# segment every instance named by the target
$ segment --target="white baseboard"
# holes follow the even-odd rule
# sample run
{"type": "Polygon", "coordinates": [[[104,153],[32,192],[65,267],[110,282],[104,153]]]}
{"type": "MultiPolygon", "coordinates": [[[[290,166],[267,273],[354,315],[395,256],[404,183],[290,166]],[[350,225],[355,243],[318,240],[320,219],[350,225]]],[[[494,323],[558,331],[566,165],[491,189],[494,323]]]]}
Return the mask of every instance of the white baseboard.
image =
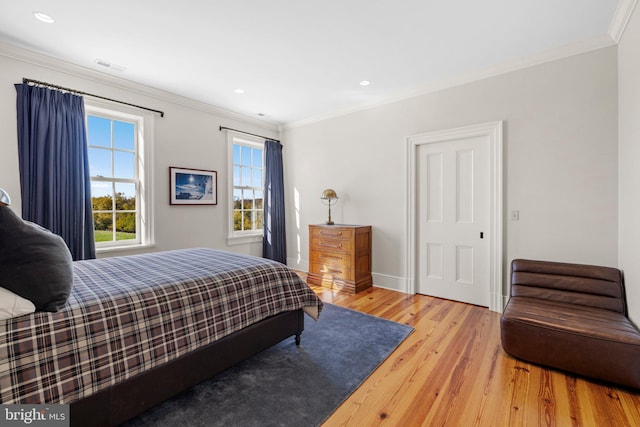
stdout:
{"type": "Polygon", "coordinates": [[[405,278],[395,276],[387,275],[376,273],[372,273],[373,282],[374,286],[399,292],[408,293],[408,280],[405,278]]]}

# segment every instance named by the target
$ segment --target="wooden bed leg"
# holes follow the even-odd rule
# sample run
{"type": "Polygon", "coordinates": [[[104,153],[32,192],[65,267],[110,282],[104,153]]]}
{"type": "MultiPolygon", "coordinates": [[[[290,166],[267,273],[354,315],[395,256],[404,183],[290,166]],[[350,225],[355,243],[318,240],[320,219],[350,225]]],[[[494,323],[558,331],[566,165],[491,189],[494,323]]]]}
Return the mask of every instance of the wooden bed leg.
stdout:
{"type": "Polygon", "coordinates": [[[295,343],[298,347],[300,345],[301,341],[301,333],[297,333],[295,336],[295,343]]]}

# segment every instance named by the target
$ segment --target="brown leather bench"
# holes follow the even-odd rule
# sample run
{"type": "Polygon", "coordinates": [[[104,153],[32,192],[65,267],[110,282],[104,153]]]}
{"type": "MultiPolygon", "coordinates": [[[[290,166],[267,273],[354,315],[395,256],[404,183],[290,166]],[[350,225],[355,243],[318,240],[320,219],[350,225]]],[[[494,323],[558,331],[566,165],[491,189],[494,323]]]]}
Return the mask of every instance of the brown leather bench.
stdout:
{"type": "Polygon", "coordinates": [[[586,265],[516,259],[511,263],[511,276],[510,297],[501,319],[501,334],[502,346],[506,352],[520,359],[631,388],[640,389],[640,333],[628,319],[624,286],[620,270],[614,268],[586,265]]]}

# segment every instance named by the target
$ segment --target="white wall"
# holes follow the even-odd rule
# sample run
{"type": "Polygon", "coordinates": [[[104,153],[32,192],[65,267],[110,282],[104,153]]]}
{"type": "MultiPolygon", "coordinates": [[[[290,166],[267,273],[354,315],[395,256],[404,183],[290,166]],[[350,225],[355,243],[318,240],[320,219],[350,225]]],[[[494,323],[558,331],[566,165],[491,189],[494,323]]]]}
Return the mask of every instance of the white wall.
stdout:
{"type": "MultiPolygon", "coordinates": [[[[189,247],[213,247],[261,256],[262,248],[261,243],[235,246],[227,246],[227,145],[225,132],[218,131],[220,125],[277,138],[278,131],[276,126],[216,109],[216,108],[145,87],[114,79],[38,55],[5,45],[0,45],[0,186],[10,193],[12,200],[12,207],[19,215],[21,211],[17,141],[16,108],[16,92],[13,85],[25,77],[65,86],[164,111],[166,117],[155,116],[153,160],[154,178],[153,185],[156,245],[152,251],[189,247]],[[216,170],[218,174],[218,206],[169,206],[169,166],[216,170]]],[[[117,255],[132,253],[128,251],[108,254],[117,255]]]]}
{"type": "Polygon", "coordinates": [[[619,66],[619,263],[624,273],[630,317],[636,324],[640,324],[640,137],[640,54],[640,11],[637,6],[618,46],[619,66]]]}
{"type": "Polygon", "coordinates": [[[288,223],[288,263],[306,270],[308,255],[308,224],[325,221],[326,211],[319,198],[323,188],[333,187],[341,198],[333,214],[335,222],[369,224],[373,225],[373,262],[374,284],[404,290],[407,284],[406,259],[406,189],[405,138],[410,135],[499,120],[505,120],[504,146],[505,185],[505,242],[504,251],[505,271],[510,260],[517,257],[617,266],[617,56],[615,47],[609,47],[452,88],[314,123],[286,129],[283,134],[286,170],[288,214],[297,216],[297,221],[288,223]],[[520,221],[509,221],[507,213],[514,209],[520,210],[520,221]]]}

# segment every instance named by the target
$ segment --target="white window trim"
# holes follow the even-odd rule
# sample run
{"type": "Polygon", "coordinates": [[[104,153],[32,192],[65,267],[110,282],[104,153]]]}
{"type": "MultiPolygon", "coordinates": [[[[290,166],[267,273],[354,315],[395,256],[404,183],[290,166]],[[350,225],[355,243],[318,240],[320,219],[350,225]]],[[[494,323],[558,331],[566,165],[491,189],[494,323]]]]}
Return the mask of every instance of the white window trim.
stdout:
{"type": "Polygon", "coordinates": [[[236,142],[258,148],[263,149],[263,183],[264,181],[264,139],[228,130],[227,133],[227,154],[228,184],[227,188],[228,198],[228,229],[227,244],[231,246],[244,244],[261,242],[263,237],[263,230],[255,231],[249,231],[237,232],[233,230],[234,223],[233,219],[234,215],[233,184],[233,146],[236,142]]]}
{"type": "Polygon", "coordinates": [[[153,141],[154,115],[150,112],[107,101],[85,98],[85,115],[95,114],[108,117],[118,120],[134,121],[137,125],[138,133],[137,137],[138,153],[137,159],[138,165],[138,176],[140,183],[138,190],[139,212],[139,237],[135,242],[119,241],[96,246],[97,254],[125,250],[136,250],[155,246],[154,213],[153,193],[152,188],[153,182],[153,141]]]}

